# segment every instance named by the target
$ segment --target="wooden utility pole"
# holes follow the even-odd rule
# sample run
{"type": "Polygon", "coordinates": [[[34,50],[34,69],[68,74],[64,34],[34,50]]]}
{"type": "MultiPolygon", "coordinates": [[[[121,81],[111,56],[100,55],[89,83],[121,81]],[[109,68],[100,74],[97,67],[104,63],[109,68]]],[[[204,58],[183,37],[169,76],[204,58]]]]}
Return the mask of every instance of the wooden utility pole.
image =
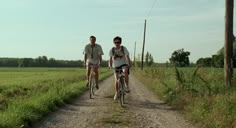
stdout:
{"type": "Polygon", "coordinates": [[[233,73],[233,67],[232,63],[233,59],[233,42],[234,38],[233,33],[233,18],[234,4],[234,0],[225,0],[226,7],[225,18],[225,35],[224,52],[224,71],[225,85],[230,86],[231,84],[233,73]]]}
{"type": "Polygon", "coordinates": [[[134,68],[136,65],[135,66],[136,62],[136,43],[135,41],[134,52],[134,59],[133,57],[134,68]]]}
{"type": "Polygon", "coordinates": [[[144,62],[143,64],[144,56],[144,52],[145,44],[146,30],[146,21],[145,19],[144,30],[144,34],[143,43],[142,54],[142,58],[141,62],[142,60],[141,64],[142,62],[141,66],[141,70],[143,70],[144,62]]]}

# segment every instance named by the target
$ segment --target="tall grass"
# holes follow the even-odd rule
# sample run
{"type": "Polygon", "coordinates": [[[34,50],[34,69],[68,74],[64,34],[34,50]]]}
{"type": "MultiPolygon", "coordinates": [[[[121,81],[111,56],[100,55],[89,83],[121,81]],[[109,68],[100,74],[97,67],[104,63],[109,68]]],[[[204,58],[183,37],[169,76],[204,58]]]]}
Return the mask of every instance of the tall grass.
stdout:
{"type": "Polygon", "coordinates": [[[183,110],[187,117],[191,119],[195,122],[200,123],[202,127],[213,128],[229,128],[236,127],[236,87],[235,81],[233,82],[235,85],[232,87],[228,87],[224,86],[223,69],[207,68],[200,68],[195,68],[150,68],[143,70],[145,71],[136,70],[135,75],[139,78],[150,88],[162,99],[171,105],[173,105],[176,109],[183,110]]]}
{"type": "MultiPolygon", "coordinates": [[[[85,84],[85,75],[84,77],[85,70],[79,69],[51,69],[43,68],[38,69],[1,69],[0,76],[0,83],[0,128],[9,128],[26,127],[30,127],[32,123],[37,121],[50,112],[56,110],[59,106],[63,105],[68,102],[75,97],[79,96],[81,94],[86,91],[85,84]]],[[[111,73],[105,70],[101,70],[100,81],[111,75],[111,73]]]]}

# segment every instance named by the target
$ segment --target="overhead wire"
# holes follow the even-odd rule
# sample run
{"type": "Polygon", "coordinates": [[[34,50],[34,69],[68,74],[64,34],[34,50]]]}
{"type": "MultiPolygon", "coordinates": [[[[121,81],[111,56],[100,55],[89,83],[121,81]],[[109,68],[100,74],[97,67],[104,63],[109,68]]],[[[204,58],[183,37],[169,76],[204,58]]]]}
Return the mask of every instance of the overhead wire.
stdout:
{"type": "Polygon", "coordinates": [[[157,1],[158,0],[154,0],[151,8],[146,18],[146,19],[150,19],[149,18],[154,7],[157,1]]]}

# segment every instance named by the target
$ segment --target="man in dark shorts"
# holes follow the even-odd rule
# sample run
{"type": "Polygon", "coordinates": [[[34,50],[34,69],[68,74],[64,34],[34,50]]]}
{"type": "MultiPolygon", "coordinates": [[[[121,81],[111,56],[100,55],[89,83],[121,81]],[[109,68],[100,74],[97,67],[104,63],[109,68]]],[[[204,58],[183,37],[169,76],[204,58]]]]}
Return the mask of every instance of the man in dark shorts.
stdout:
{"type": "MultiPolygon", "coordinates": [[[[110,56],[109,64],[109,68],[122,69],[125,75],[125,82],[126,92],[130,92],[129,83],[129,75],[128,77],[129,68],[131,67],[131,63],[128,50],[127,49],[127,48],[121,45],[122,41],[122,38],[117,36],[113,40],[113,42],[115,46],[111,49],[109,54],[110,56]]],[[[114,100],[117,100],[118,82],[118,80],[117,78],[118,74],[115,72],[114,71],[115,82],[116,94],[115,92],[114,100]]]]}

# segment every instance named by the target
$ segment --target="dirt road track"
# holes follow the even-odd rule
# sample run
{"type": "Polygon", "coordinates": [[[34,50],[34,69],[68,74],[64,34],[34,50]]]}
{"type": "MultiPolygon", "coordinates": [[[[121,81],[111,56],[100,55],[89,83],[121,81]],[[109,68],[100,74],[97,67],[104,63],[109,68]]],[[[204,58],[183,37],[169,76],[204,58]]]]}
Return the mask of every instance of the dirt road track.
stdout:
{"type": "Polygon", "coordinates": [[[93,99],[89,99],[88,93],[86,93],[74,101],[74,103],[68,105],[51,114],[42,121],[36,124],[33,128],[194,128],[190,123],[183,119],[181,115],[170,107],[165,104],[161,101],[138,80],[134,77],[130,75],[130,81],[131,93],[127,95],[126,99],[127,103],[125,108],[120,107],[119,103],[113,101],[114,90],[113,85],[113,78],[111,77],[107,79],[100,83],[100,90],[96,91],[96,95],[93,99]]]}

